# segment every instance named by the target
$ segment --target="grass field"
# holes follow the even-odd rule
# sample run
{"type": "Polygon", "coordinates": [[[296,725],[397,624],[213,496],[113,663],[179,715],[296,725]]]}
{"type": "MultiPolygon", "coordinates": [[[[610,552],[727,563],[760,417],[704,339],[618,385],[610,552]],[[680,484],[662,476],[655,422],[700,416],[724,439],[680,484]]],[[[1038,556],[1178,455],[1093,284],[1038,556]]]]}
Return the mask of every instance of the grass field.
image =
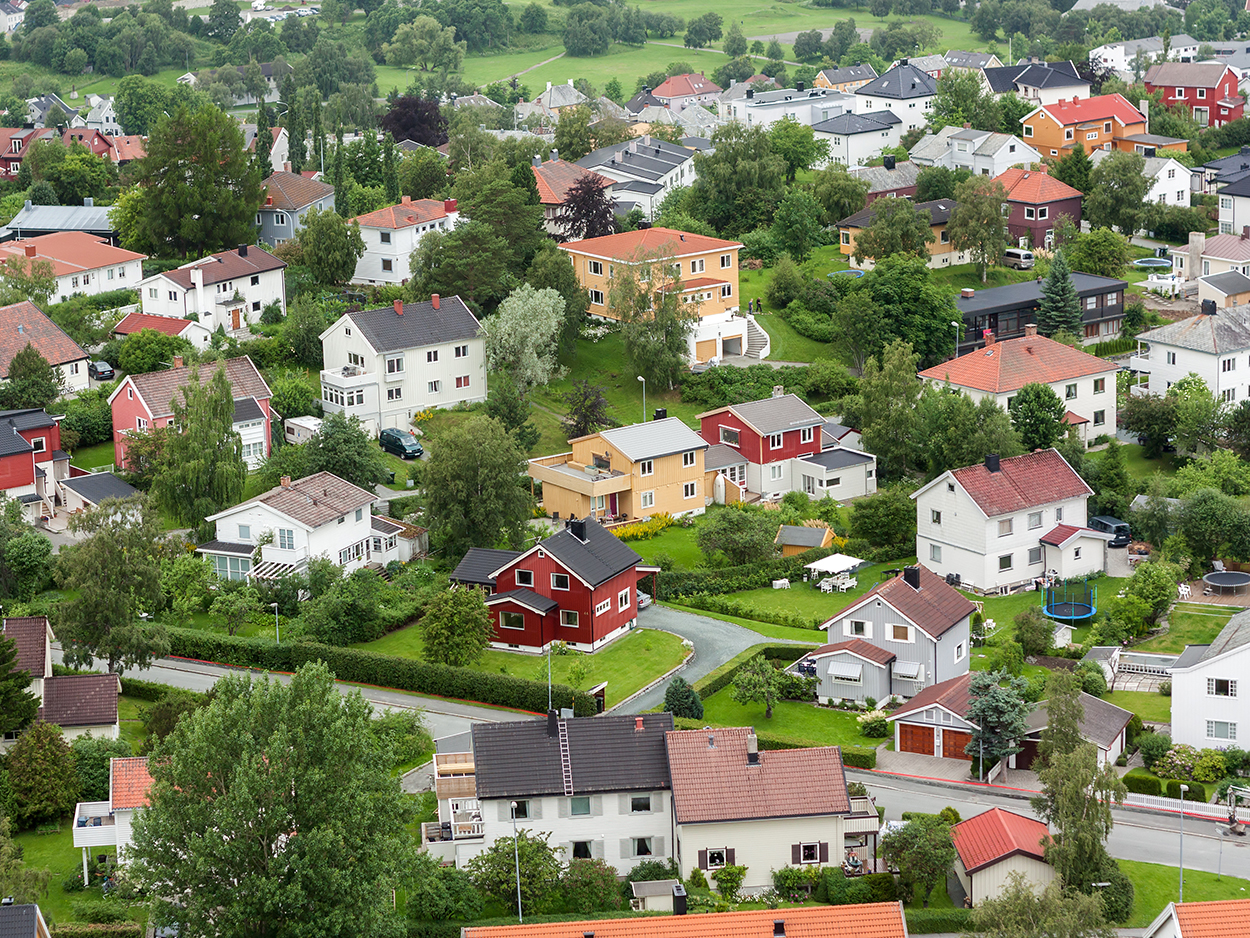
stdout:
{"type": "MultiPolygon", "coordinates": [[[[1135,891],[1134,910],[1126,926],[1139,928],[1150,924],[1168,903],[1177,900],[1178,882],[1178,871],[1174,866],[1119,859],[1119,866],[1133,884],[1135,891]]],[[[1184,874],[1186,902],[1194,902],[1246,898],[1250,881],[1229,876],[1220,877],[1210,872],[1188,870],[1184,874]]]]}
{"type": "Polygon", "coordinates": [[[863,595],[883,578],[884,570],[897,569],[916,561],[912,557],[869,566],[856,572],[857,586],[846,592],[823,593],[809,583],[795,582],[789,590],[776,590],[765,588],[728,594],[729,598],[748,604],[762,611],[791,613],[824,620],[863,595]]]}
{"type": "MultiPolygon", "coordinates": [[[[81,851],[73,846],[73,829],[68,816],[61,823],[60,832],[53,834],[41,834],[31,831],[15,836],[14,841],[23,850],[23,860],[28,867],[49,870],[52,874],[48,892],[38,903],[42,913],[49,926],[76,920],[73,903],[82,899],[101,899],[99,889],[75,893],[66,893],[62,882],[76,870],[81,871],[82,858],[81,851]]],[[[137,921],[146,921],[146,913],[142,905],[130,906],[130,918],[137,921]]]]}
{"type": "Polygon", "coordinates": [[[1178,603],[1168,615],[1169,628],[1167,632],[1146,642],[1134,646],[1132,650],[1155,653],[1180,653],[1187,644],[1209,644],[1237,610],[1231,608],[1200,604],[1178,603]]]}
{"type": "Polygon", "coordinates": [[[733,701],[731,689],[726,688],[704,700],[704,719],[709,725],[730,726],[747,726],[803,741],[812,745],[843,745],[872,746],[878,741],[861,736],[854,714],[795,701],[781,701],[774,705],[772,719],[765,718],[765,707],[761,704],[740,704],[733,701]]]}
{"type": "MultiPolygon", "coordinates": [[[[670,633],[648,629],[644,627],[620,639],[593,655],[574,653],[551,656],[552,681],[586,689],[604,681],[608,682],[609,706],[624,699],[679,664],[686,655],[681,639],[670,633]]],[[[473,667],[479,671],[504,673],[541,682],[547,680],[547,657],[518,654],[491,649],[473,667]]],[[[410,626],[375,641],[352,646],[375,652],[413,658],[421,657],[423,647],[418,629],[410,626]]]]}
{"type": "Polygon", "coordinates": [[[1164,453],[1159,458],[1151,459],[1144,456],[1144,448],[1136,444],[1126,444],[1122,447],[1125,458],[1126,469],[1131,476],[1137,479],[1147,479],[1156,472],[1161,472],[1168,476],[1174,474],[1177,468],[1175,454],[1164,453]]]}
{"type": "Polygon", "coordinates": [[[85,469],[90,469],[113,464],[115,455],[113,442],[105,442],[93,446],[80,448],[73,453],[70,461],[73,466],[85,469]]]}
{"type": "Polygon", "coordinates": [[[1143,721],[1157,723],[1171,723],[1171,698],[1157,693],[1126,691],[1115,691],[1106,695],[1103,699],[1115,705],[1136,713],[1143,721]]]}
{"type": "Polygon", "coordinates": [[[687,528],[672,526],[656,536],[648,539],[628,542],[630,547],[642,557],[644,561],[650,562],[658,555],[664,554],[671,558],[681,569],[694,569],[703,565],[703,557],[695,538],[697,528],[693,527],[687,528]]]}

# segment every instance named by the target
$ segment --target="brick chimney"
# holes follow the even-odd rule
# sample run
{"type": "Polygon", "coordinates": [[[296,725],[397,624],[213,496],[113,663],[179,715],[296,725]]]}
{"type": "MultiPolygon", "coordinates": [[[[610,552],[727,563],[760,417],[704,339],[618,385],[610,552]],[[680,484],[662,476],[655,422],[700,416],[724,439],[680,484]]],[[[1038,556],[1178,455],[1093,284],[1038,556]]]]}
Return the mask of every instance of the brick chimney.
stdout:
{"type": "Polygon", "coordinates": [[[640,732],[644,731],[644,721],[642,716],[638,715],[635,720],[634,732],[640,732]]]}
{"type": "Polygon", "coordinates": [[[397,316],[403,316],[404,312],[404,305],[402,299],[395,299],[393,302],[393,307],[397,316]]]}
{"type": "Polygon", "coordinates": [[[180,355],[175,355],[173,358],[173,364],[174,368],[182,368],[184,365],[184,358],[180,355]]]}
{"type": "Polygon", "coordinates": [[[431,294],[431,301],[433,309],[438,310],[440,309],[440,294],[431,294]]]}
{"type": "Polygon", "coordinates": [[[32,244],[26,244],[24,247],[25,256],[29,258],[35,258],[37,254],[37,247],[32,244]]]}
{"type": "Polygon", "coordinates": [[[966,287],[961,289],[960,297],[965,299],[969,299],[975,297],[975,289],[966,287]]]}
{"type": "Polygon", "coordinates": [[[1049,170],[1049,166],[1044,163],[1040,163],[1037,171],[1041,174],[1048,175],[1049,170]]]}
{"type": "Polygon", "coordinates": [[[292,481],[290,476],[282,476],[280,480],[280,486],[284,488],[291,488],[291,481],[292,481]]]}
{"type": "Polygon", "coordinates": [[[985,347],[988,348],[994,345],[995,341],[995,336],[992,330],[986,329],[983,332],[983,336],[985,347]]]}
{"type": "Polygon", "coordinates": [[[1025,337],[1036,337],[1038,333],[1038,329],[1037,324],[1033,323],[1034,324],[1026,324],[1024,333],[1025,337]]]}
{"type": "Polygon", "coordinates": [[[457,211],[457,199],[444,199],[444,211],[449,214],[457,211]]]}

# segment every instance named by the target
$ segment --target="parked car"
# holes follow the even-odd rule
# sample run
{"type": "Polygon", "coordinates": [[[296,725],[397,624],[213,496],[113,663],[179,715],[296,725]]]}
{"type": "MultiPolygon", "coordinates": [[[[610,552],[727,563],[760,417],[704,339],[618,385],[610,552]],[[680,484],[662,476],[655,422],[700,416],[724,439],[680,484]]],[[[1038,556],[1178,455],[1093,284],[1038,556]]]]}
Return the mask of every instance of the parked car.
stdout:
{"type": "Polygon", "coordinates": [[[108,362],[102,361],[93,361],[89,363],[88,369],[89,377],[94,380],[104,382],[113,380],[115,376],[115,370],[108,362]]]}
{"type": "Polygon", "coordinates": [[[424,451],[421,444],[411,432],[397,428],[384,428],[379,435],[379,444],[383,450],[405,459],[422,457],[424,451]]]}
{"type": "Polygon", "coordinates": [[[1003,257],[1002,262],[1005,267],[1023,270],[1032,269],[1035,264],[1035,259],[1033,253],[1028,250],[1016,248],[1005,250],[1003,257]]]}
{"type": "Polygon", "coordinates": [[[639,589],[640,590],[636,590],[637,603],[637,607],[639,610],[647,608],[648,606],[652,604],[653,600],[651,595],[639,589]]]}
{"type": "Polygon", "coordinates": [[[1114,535],[1113,539],[1108,543],[1109,547],[1116,548],[1127,547],[1131,540],[1130,527],[1128,523],[1111,516],[1094,516],[1089,518],[1088,525],[1093,530],[1114,535]]]}

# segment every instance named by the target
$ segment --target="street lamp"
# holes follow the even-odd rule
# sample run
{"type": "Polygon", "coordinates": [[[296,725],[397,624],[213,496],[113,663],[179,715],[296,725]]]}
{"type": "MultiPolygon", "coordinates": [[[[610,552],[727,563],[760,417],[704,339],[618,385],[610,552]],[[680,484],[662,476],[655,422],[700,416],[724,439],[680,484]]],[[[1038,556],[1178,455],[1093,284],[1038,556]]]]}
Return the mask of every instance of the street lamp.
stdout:
{"type": "Polygon", "coordinates": [[[278,602],[273,602],[269,604],[274,610],[275,616],[275,626],[276,644],[280,644],[280,630],[278,614],[278,602]]]}
{"type": "Polygon", "coordinates": [[[1178,901],[1183,903],[1183,872],[1184,868],[1183,863],[1183,825],[1185,812],[1183,804],[1185,795],[1189,789],[1188,784],[1181,784],[1180,787],[1182,804],[1180,815],[1180,845],[1179,856],[1180,860],[1179,885],[1179,890],[1178,901]]]}
{"type": "Polygon", "coordinates": [[[963,324],[959,321],[950,321],[955,330],[954,358],[958,358],[958,343],[962,333],[963,324]]]}
{"type": "Polygon", "coordinates": [[[518,923],[523,925],[519,863],[519,844],[516,825],[516,815],[517,801],[511,801],[511,817],[514,836],[514,855],[516,875],[517,899],[518,923]]]}
{"type": "Polygon", "coordinates": [[[647,413],[646,402],[646,382],[644,376],[638,376],[637,379],[643,386],[642,390],[643,400],[643,422],[646,422],[647,413]]]}

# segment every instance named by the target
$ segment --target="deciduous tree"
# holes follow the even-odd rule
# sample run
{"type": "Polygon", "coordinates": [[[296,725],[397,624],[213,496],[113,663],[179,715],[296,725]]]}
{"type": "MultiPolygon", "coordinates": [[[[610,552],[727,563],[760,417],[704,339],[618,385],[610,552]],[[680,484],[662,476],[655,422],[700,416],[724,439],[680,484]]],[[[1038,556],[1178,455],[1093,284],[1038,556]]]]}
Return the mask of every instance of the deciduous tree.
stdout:
{"type": "Polygon", "coordinates": [[[0,387],[0,403],[6,409],[45,408],[65,391],[64,377],[58,368],[52,367],[44,356],[29,342],[11,359],[7,382],[0,387]]]}
{"type": "Polygon", "coordinates": [[[323,210],[313,207],[308,210],[299,234],[299,241],[304,253],[305,262],[314,278],[320,283],[337,286],[348,281],[354,274],[357,262],[364,252],[365,246],[358,225],[348,223],[333,210],[323,210]]]}
{"type": "Polygon", "coordinates": [[[834,225],[864,208],[870,184],[866,179],[850,174],[844,164],[834,163],[816,173],[813,184],[813,194],[823,209],[821,220],[824,225],[834,225]]]}
{"type": "Polygon", "coordinates": [[[619,910],[622,905],[621,887],[616,869],[601,859],[575,859],[570,859],[561,880],[561,892],[570,911],[581,914],[589,914],[619,910]]]}
{"type": "Polygon", "coordinates": [[[818,202],[805,190],[795,188],[790,190],[777,208],[771,230],[781,248],[798,261],[805,261],[814,249],[824,243],[825,237],[820,221],[821,208],[818,202]]]}
{"type": "Polygon", "coordinates": [[[1030,451],[1052,447],[1063,433],[1063,421],[1066,411],[1063,402],[1048,384],[1032,383],[1023,387],[1011,400],[1009,409],[1013,426],[1019,435],[1021,443],[1026,451],[1030,451]]]}
{"type": "Polygon", "coordinates": [[[571,390],[562,398],[567,412],[562,422],[566,433],[571,440],[597,432],[610,423],[609,406],[602,385],[593,385],[587,380],[574,379],[571,390]]]}
{"type": "Polygon", "coordinates": [[[748,127],[738,122],[732,122],[717,129],[713,135],[713,150],[695,155],[696,181],[693,187],[692,212],[726,235],[737,235],[769,223],[776,206],[784,196],[786,168],[785,160],[773,150],[767,131],[759,127],[748,127]]]}
{"type": "Polygon", "coordinates": [[[979,72],[966,69],[947,69],[937,81],[936,93],[932,103],[931,125],[935,127],[952,126],[961,127],[968,123],[975,129],[992,132],[997,131],[1001,122],[1001,113],[996,98],[988,89],[979,72]]]}
{"type": "Polygon", "coordinates": [[[947,199],[955,199],[956,186],[972,177],[971,171],[966,169],[952,169],[939,165],[921,168],[917,178],[917,188],[914,200],[918,203],[947,199]]]}
{"type": "Polygon", "coordinates": [[[467,48],[467,42],[456,42],[456,29],[451,26],[443,27],[434,17],[422,15],[397,27],[391,42],[383,45],[382,51],[389,65],[415,66],[422,71],[436,70],[445,73],[459,70],[467,48]]]}
{"type": "Polygon", "coordinates": [[[547,384],[561,374],[558,358],[559,338],[564,322],[564,300],[556,290],[548,288],[538,290],[524,283],[511,293],[500,305],[496,313],[483,324],[486,340],[487,365],[492,374],[497,372],[509,375],[523,394],[535,387],[547,384]]]}
{"type": "Polygon", "coordinates": [[[454,587],[438,594],[428,605],[420,622],[424,658],[431,663],[462,667],[471,665],[479,660],[488,647],[493,636],[493,629],[482,591],[476,588],[454,587]]]}
{"type": "Polygon", "coordinates": [[[505,907],[515,907],[517,900],[517,865],[519,861],[521,903],[524,911],[533,914],[549,911],[557,901],[563,865],[561,859],[562,847],[552,847],[549,843],[550,832],[532,833],[526,830],[522,821],[516,838],[498,837],[489,848],[470,860],[467,866],[469,875],[476,887],[505,907]]]}
{"type": "Polygon", "coordinates": [[[358,418],[338,412],[325,415],[320,429],[301,446],[281,447],[260,469],[261,479],[269,486],[277,485],[284,474],[296,480],[323,471],[332,473],[342,479],[367,491],[373,491],[375,486],[388,480],[390,472],[381,451],[370,434],[366,433],[358,418]]]}
{"type": "Polygon", "coordinates": [[[119,757],[129,757],[135,754],[126,740],[106,737],[96,737],[88,733],[73,739],[70,745],[79,782],[79,797],[85,801],[107,801],[110,796],[111,759],[119,757]]]}
{"type": "Polygon", "coordinates": [[[617,228],[613,202],[606,194],[609,184],[601,177],[588,173],[579,178],[567,191],[560,221],[564,238],[570,240],[600,237],[615,233],[617,228]]]}
{"type": "Polygon", "coordinates": [[[1137,230],[1139,218],[1145,209],[1145,199],[1152,183],[1150,178],[1144,174],[1145,165],[1144,156],[1126,151],[1112,151],[1090,171],[1088,195],[1084,201],[1084,213],[1092,228],[1113,227],[1129,237],[1137,230]]]}
{"type": "Polygon", "coordinates": [[[1085,741],[1080,729],[1085,717],[1083,705],[1080,698],[1081,686],[1076,676],[1072,672],[1062,669],[1050,671],[1046,687],[1048,697],[1046,704],[1047,723],[1041,734],[1038,755],[1041,766],[1048,766],[1059,757],[1068,755],[1078,749],[1085,741]]]}
{"type": "Polygon", "coordinates": [[[855,237],[854,259],[861,265],[867,257],[877,261],[896,254],[904,254],[927,258],[927,245],[936,242],[936,237],[931,230],[931,215],[927,209],[918,210],[910,200],[888,196],[874,201],[872,208],[872,219],[855,237]]]}
{"type": "Polygon", "coordinates": [[[685,303],[681,287],[680,265],[669,255],[638,255],[628,263],[617,265],[607,302],[622,324],[622,334],[626,357],[631,369],[656,387],[671,389],[678,384],[689,361],[689,338],[698,320],[698,303],[685,303]]]}
{"type": "Polygon", "coordinates": [[[24,861],[22,848],[12,840],[13,821],[0,810],[0,892],[6,897],[12,897],[15,903],[19,905],[38,902],[45,894],[52,875],[48,869],[39,869],[24,861]]]}
{"type": "Polygon", "coordinates": [[[581,285],[566,253],[558,249],[554,243],[548,241],[543,244],[535,255],[526,274],[526,281],[536,289],[550,288],[558,291],[565,301],[564,316],[559,338],[559,349],[562,354],[574,355],[576,351],[576,341],[589,305],[588,292],[581,285]]]}
{"type": "Polygon", "coordinates": [[[989,938],[1112,938],[1117,933],[1105,923],[1101,896],[1063,891],[1059,881],[1050,882],[1040,892],[1018,871],[1009,872],[1006,885],[996,897],[979,901],[972,911],[971,922],[976,934],[989,938]]]}
{"type": "Polygon", "coordinates": [[[769,141],[774,152],[785,161],[787,182],[794,182],[798,171],[808,169],[814,164],[827,159],[830,147],[826,140],[817,140],[811,126],[802,124],[788,115],[773,123],[769,129],[769,141]]]}
{"type": "Polygon", "coordinates": [[[709,559],[721,552],[735,566],[769,559],[773,555],[777,524],[771,515],[741,510],[728,510],[713,513],[697,529],[696,540],[702,553],[709,559]]]}
{"type": "Polygon", "coordinates": [[[881,853],[892,865],[899,868],[904,878],[914,884],[921,894],[924,908],[928,908],[933,889],[942,884],[954,864],[955,850],[948,823],[936,815],[923,815],[909,821],[905,826],[886,835],[881,841],[881,853]]]}
{"type": "Polygon", "coordinates": [[[1119,278],[1130,261],[1128,239],[1108,228],[1097,228],[1087,233],[1080,233],[1072,244],[1064,248],[1065,258],[1072,270],[1110,278],[1119,278]]]}
{"type": "Polygon", "coordinates": [[[413,921],[455,922],[472,920],[480,916],[483,902],[467,872],[451,866],[443,866],[430,853],[422,851],[413,855],[414,874],[407,890],[407,916],[413,921]]]}
{"type": "Polygon", "coordinates": [[[772,719],[774,705],[780,697],[782,675],[762,654],[758,654],[740,667],[732,685],[731,695],[735,702],[742,704],[761,703],[765,705],[765,719],[772,719]]]}
{"type": "MultiPolygon", "coordinates": [[[[986,176],[975,176],[956,186],[956,204],[947,228],[953,248],[959,251],[966,251],[979,269],[983,284],[987,281],[988,267],[999,262],[1006,247],[1007,237],[1001,214],[1001,206],[1007,199],[1007,191],[1001,183],[986,176]]],[[[975,79],[974,73],[966,73],[975,79]]]]}
{"type": "Polygon", "coordinates": [[[920,383],[915,379],[919,358],[908,343],[897,339],[885,347],[879,364],[872,358],[864,366],[860,386],[861,408],[861,428],[866,449],[879,457],[879,473],[892,480],[902,479],[912,466],[917,422],[915,403],[920,392],[920,383]]]}
{"type": "Polygon", "coordinates": [[[33,722],[39,707],[39,699],[29,692],[32,677],[28,670],[17,670],[17,642],[0,633],[0,734],[19,733],[33,722]]]}

